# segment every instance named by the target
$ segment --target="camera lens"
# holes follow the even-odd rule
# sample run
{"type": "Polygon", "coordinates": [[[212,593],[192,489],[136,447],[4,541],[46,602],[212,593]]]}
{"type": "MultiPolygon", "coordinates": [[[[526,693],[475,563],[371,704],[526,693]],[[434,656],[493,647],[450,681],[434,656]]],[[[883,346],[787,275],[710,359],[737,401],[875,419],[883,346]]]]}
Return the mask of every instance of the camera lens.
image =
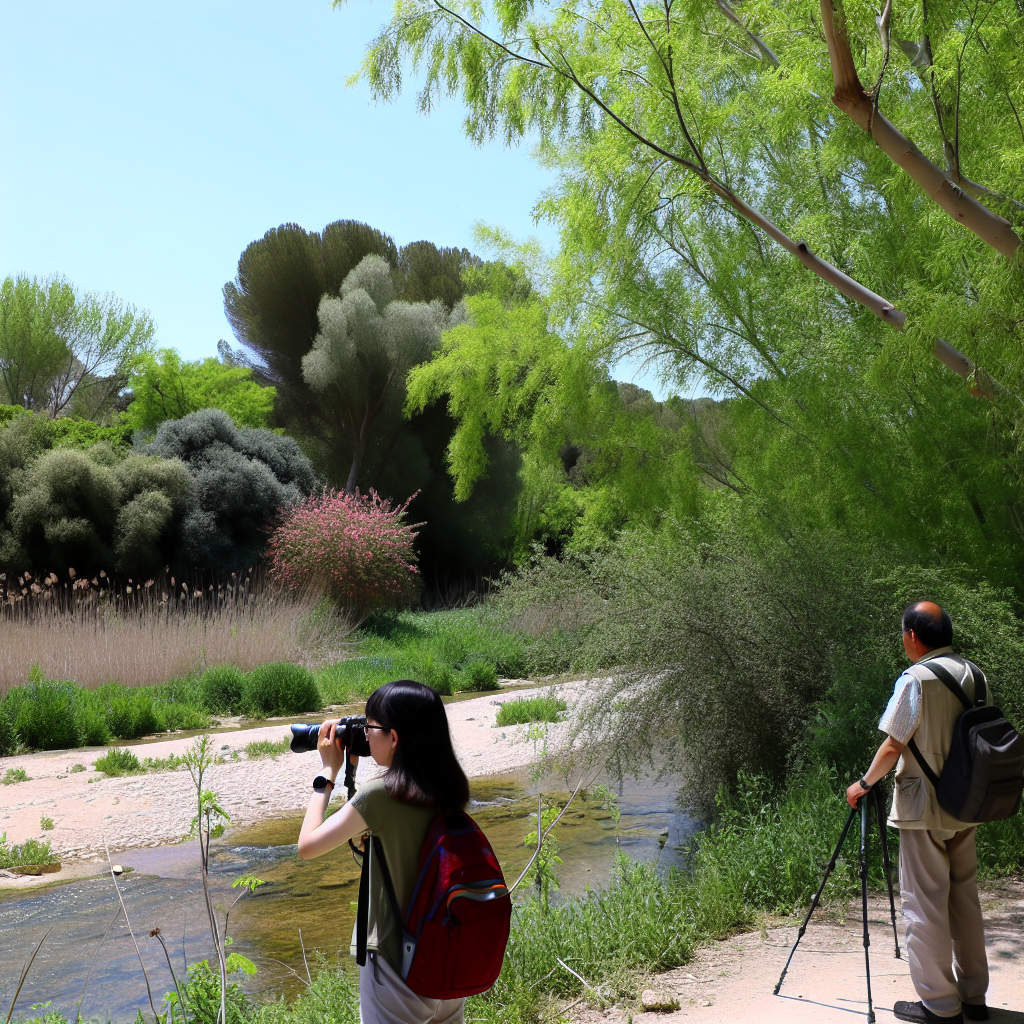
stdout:
{"type": "Polygon", "coordinates": [[[290,745],[290,750],[295,753],[309,752],[317,749],[320,725],[291,724],[292,739],[290,745]]]}

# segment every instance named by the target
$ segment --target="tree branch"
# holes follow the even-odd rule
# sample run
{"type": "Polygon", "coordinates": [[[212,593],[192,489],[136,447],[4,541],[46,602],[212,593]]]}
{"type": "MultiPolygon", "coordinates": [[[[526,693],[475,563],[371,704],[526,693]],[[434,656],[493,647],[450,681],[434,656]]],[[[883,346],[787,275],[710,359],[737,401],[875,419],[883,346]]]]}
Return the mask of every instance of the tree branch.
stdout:
{"type": "Polygon", "coordinates": [[[847,34],[841,0],[821,0],[822,18],[834,80],[833,103],[869,134],[882,151],[909,175],[942,210],[1007,258],[1012,258],[1021,244],[1007,220],[991,212],[949,179],[941,169],[925,157],[918,148],[878,111],[860,81],[847,34]]]}

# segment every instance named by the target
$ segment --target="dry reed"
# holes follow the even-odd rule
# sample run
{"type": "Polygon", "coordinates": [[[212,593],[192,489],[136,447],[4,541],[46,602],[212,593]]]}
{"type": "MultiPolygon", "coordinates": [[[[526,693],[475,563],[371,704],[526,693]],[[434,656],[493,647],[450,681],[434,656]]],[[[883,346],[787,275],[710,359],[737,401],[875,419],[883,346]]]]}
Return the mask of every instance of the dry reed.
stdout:
{"type": "Polygon", "coordinates": [[[72,573],[63,585],[53,573],[39,580],[25,574],[11,579],[6,589],[0,579],[0,695],[28,680],[31,668],[37,664],[46,679],[71,680],[90,689],[115,680],[128,685],[152,685],[201,672],[209,665],[232,663],[245,671],[267,662],[288,661],[313,664],[337,652],[351,625],[324,607],[315,593],[291,593],[251,576],[225,587],[179,585],[172,578],[114,587],[105,576],[77,581],[72,573]]]}

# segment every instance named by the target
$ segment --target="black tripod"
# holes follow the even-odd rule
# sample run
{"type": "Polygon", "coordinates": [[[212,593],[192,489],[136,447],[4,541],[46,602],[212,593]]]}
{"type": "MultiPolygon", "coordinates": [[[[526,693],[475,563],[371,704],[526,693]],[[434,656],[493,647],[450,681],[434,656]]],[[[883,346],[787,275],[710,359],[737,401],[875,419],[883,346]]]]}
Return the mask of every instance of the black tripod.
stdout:
{"type": "MultiPolygon", "coordinates": [[[[851,809],[817,891],[814,896],[774,991],[778,995],[796,950],[817,905],[849,832],[859,807],[861,822],[861,837],[859,857],[864,947],[868,1004],[867,1018],[868,1024],[874,1024],[875,1020],[871,992],[867,895],[869,836],[868,828],[869,800],[862,798],[858,803],[858,808],[851,809]]],[[[897,932],[891,867],[888,848],[885,818],[881,793],[877,785],[872,791],[870,803],[874,807],[881,840],[883,868],[887,883],[895,948],[895,958],[901,958],[897,932]]]]}

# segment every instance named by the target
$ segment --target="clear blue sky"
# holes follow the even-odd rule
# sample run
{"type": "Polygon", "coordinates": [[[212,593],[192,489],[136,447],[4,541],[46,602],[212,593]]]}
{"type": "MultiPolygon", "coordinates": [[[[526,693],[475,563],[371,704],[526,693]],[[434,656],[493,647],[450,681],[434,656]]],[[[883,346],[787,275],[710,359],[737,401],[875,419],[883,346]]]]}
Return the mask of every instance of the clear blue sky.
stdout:
{"type": "Polygon", "coordinates": [[[443,246],[473,247],[472,226],[482,220],[522,238],[533,234],[552,249],[557,239],[549,226],[532,222],[531,210],[552,176],[532,162],[528,148],[506,149],[498,142],[476,149],[462,136],[460,107],[450,102],[427,118],[417,113],[412,89],[391,105],[373,105],[365,87],[346,88],[344,83],[390,10],[389,0],[353,0],[336,12],[326,0],[91,0],[0,0],[0,29],[4,42],[0,81],[0,274],[62,275],[82,290],[113,292],[154,315],[159,346],[176,348],[189,358],[215,354],[218,338],[234,340],[223,314],[221,288],[235,274],[238,256],[248,243],[285,221],[316,231],[335,219],[359,219],[389,233],[399,245],[423,238],[443,246]]]}

